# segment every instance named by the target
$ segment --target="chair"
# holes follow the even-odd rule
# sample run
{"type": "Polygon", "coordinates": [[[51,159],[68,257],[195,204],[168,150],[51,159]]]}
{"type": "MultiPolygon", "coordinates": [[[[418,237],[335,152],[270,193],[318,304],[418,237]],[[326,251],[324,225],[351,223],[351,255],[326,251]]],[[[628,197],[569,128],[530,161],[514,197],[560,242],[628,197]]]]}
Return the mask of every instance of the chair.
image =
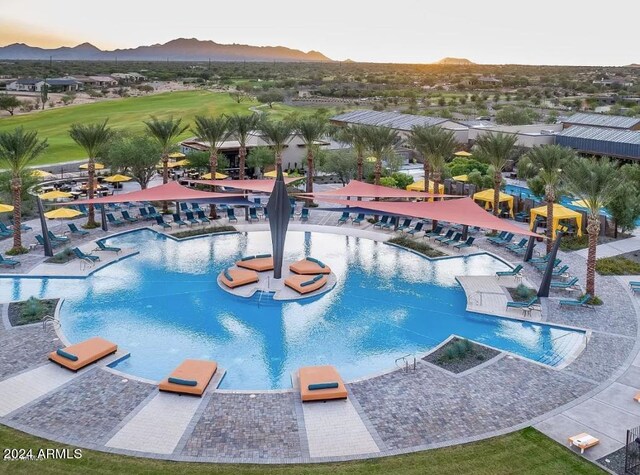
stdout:
{"type": "Polygon", "coordinates": [[[318,274],[320,275],[292,275],[285,279],[284,284],[288,287],[303,295],[307,294],[320,289],[327,284],[328,280],[326,275],[318,274]]]}
{"type": "Polygon", "coordinates": [[[535,305],[538,301],[538,297],[536,296],[527,301],[528,302],[517,302],[511,301],[507,302],[507,308],[513,308],[526,309],[530,308],[535,305]]]}
{"type": "Polygon", "coordinates": [[[297,261],[293,263],[289,266],[290,271],[297,274],[306,275],[329,274],[331,273],[331,269],[325,264],[321,261],[312,257],[307,257],[307,258],[297,261]]]}
{"type": "Polygon", "coordinates": [[[504,231],[497,236],[489,237],[486,240],[492,243],[495,241],[499,241],[503,239],[507,236],[508,233],[504,231]]]}
{"type": "Polygon", "coordinates": [[[185,211],[185,212],[189,210],[188,204],[184,202],[180,202],[179,206],[181,211],[185,211]]]}
{"type": "Polygon", "coordinates": [[[55,235],[51,230],[47,231],[50,240],[64,243],[69,242],[69,237],[65,236],[61,236],[55,235]]]}
{"type": "Polygon", "coordinates": [[[178,224],[179,227],[184,226],[188,226],[188,224],[184,221],[181,218],[179,214],[180,213],[173,213],[173,223],[178,224]]]}
{"type": "Polygon", "coordinates": [[[383,215],[381,218],[381,220],[373,224],[374,229],[376,227],[377,227],[381,228],[388,223],[390,217],[387,215],[383,215]]]}
{"type": "Polygon", "coordinates": [[[237,217],[236,219],[234,208],[228,208],[227,213],[228,221],[231,222],[237,222],[237,217]]]}
{"type": "MultiPolygon", "coordinates": [[[[20,227],[21,231],[26,231],[31,230],[33,229],[29,226],[21,223],[20,227]]],[[[15,226],[14,221],[12,216],[8,216],[10,217],[8,218],[11,225],[13,227],[15,226]]]]}
{"type": "Polygon", "coordinates": [[[459,250],[463,248],[466,248],[471,247],[475,239],[475,237],[468,237],[466,241],[464,242],[459,243],[453,246],[455,248],[459,250]]]}
{"type": "Polygon", "coordinates": [[[188,394],[198,396],[202,396],[218,369],[216,361],[198,360],[187,359],[180,364],[166,379],[159,383],[158,388],[161,391],[172,392],[182,394],[188,394]]]}
{"type": "Polygon", "coordinates": [[[381,229],[393,229],[396,225],[399,219],[398,217],[392,217],[389,221],[381,226],[381,229]]]}
{"type": "Polygon", "coordinates": [[[507,245],[512,241],[515,236],[513,233],[509,233],[502,239],[492,240],[491,242],[496,245],[499,246],[503,246],[507,245]]]}
{"type": "Polygon", "coordinates": [[[112,213],[107,213],[106,216],[109,223],[115,226],[121,226],[125,224],[125,221],[118,219],[115,218],[112,213]]]}
{"type": "Polygon", "coordinates": [[[259,277],[257,271],[246,269],[225,269],[220,275],[220,281],[226,286],[232,289],[238,287],[254,283],[259,281],[259,277]]]}
{"type": "Polygon", "coordinates": [[[198,212],[196,211],[201,211],[201,209],[198,203],[191,203],[191,207],[193,211],[198,212]]]}
{"type": "Polygon", "coordinates": [[[442,242],[450,239],[453,237],[454,231],[453,229],[449,229],[445,235],[436,237],[435,240],[435,241],[442,242]]]}
{"type": "Polygon", "coordinates": [[[156,208],[153,206],[148,206],[148,211],[149,215],[151,218],[152,219],[158,216],[161,216],[161,214],[157,212],[156,208]]]}
{"type": "Polygon", "coordinates": [[[0,221],[0,233],[4,234],[8,236],[12,236],[13,234],[13,230],[10,230],[4,223],[0,221]]]}
{"type": "Polygon", "coordinates": [[[365,214],[363,213],[359,213],[356,218],[355,217],[352,221],[352,225],[360,225],[365,219],[365,214]]]}
{"type": "Polygon", "coordinates": [[[309,214],[310,212],[309,208],[305,208],[307,207],[301,209],[300,220],[302,222],[308,222],[309,218],[309,214]]]}
{"type": "Polygon", "coordinates": [[[528,222],[529,220],[529,214],[525,212],[519,212],[515,214],[515,221],[520,222],[528,222]]]}
{"type": "Polygon", "coordinates": [[[421,221],[417,223],[415,227],[407,231],[407,235],[408,234],[413,236],[422,231],[424,225],[425,224],[421,221]]]}
{"type": "Polygon", "coordinates": [[[19,261],[12,259],[6,258],[0,254],[0,266],[9,267],[13,268],[21,264],[19,261]]]}
{"type": "Polygon", "coordinates": [[[127,210],[122,210],[121,213],[123,219],[127,222],[132,223],[137,221],[137,219],[131,216],[127,210]]]}
{"type": "Polygon", "coordinates": [[[518,264],[516,267],[509,271],[499,271],[495,273],[498,278],[503,277],[514,276],[512,277],[518,276],[521,272],[523,268],[523,264],[518,264]]]}
{"type": "Polygon", "coordinates": [[[98,251],[105,251],[114,252],[117,254],[121,252],[121,248],[112,246],[106,246],[102,240],[99,240],[95,243],[99,246],[93,250],[98,251]]]}
{"type": "MultiPolygon", "coordinates": [[[[46,244],[42,235],[35,235],[35,238],[38,244],[39,245],[43,246],[46,244]]],[[[65,243],[62,241],[50,240],[50,243],[53,249],[65,243]]]]}
{"type": "Polygon", "coordinates": [[[72,234],[80,236],[85,236],[89,234],[89,231],[84,230],[80,230],[76,225],[75,223],[68,223],[68,226],[72,234]]]}
{"type": "Polygon", "coordinates": [[[210,221],[205,215],[203,210],[197,210],[196,216],[197,214],[197,219],[201,221],[203,223],[210,223],[210,221]]]}
{"type": "Polygon", "coordinates": [[[88,210],[86,206],[87,205],[82,204],[78,204],[80,205],[77,205],[78,210],[86,217],[88,214],[88,210]]]}
{"type": "Polygon", "coordinates": [[[591,295],[587,293],[579,299],[567,300],[562,299],[558,302],[561,306],[580,307],[584,307],[592,309],[594,308],[592,304],[587,303],[592,299],[591,295]]]}
{"type": "Polygon", "coordinates": [[[192,211],[186,211],[185,214],[187,221],[192,225],[196,224],[200,224],[200,223],[197,219],[196,220],[192,211]]]}
{"type": "Polygon", "coordinates": [[[265,220],[265,221],[269,219],[268,216],[268,210],[265,206],[263,209],[263,216],[265,220]]]}
{"type": "Polygon", "coordinates": [[[117,351],[117,345],[101,338],[97,337],[93,337],[80,343],[69,346],[63,349],[59,349],[49,354],[49,359],[54,362],[72,371],[76,371],[117,351]]]}
{"type": "Polygon", "coordinates": [[[89,254],[87,254],[82,251],[77,247],[76,247],[72,250],[78,259],[79,259],[87,261],[91,263],[92,263],[96,262],[100,260],[100,257],[89,254]]]}
{"type": "Polygon", "coordinates": [[[426,234],[422,237],[427,237],[430,241],[431,237],[439,237],[443,229],[443,226],[441,225],[437,225],[435,229],[429,232],[425,233],[426,234]]]}
{"type": "Polygon", "coordinates": [[[524,247],[528,241],[528,239],[524,238],[523,238],[516,244],[510,244],[504,247],[508,250],[512,252],[518,252],[516,251],[524,247]]]}
{"type": "Polygon", "coordinates": [[[165,222],[162,216],[157,216],[155,217],[157,225],[158,225],[164,228],[162,229],[170,229],[171,227],[171,225],[170,224],[165,222]]]}
{"type": "Polygon", "coordinates": [[[252,207],[250,208],[249,209],[249,222],[255,221],[259,221],[259,219],[257,215],[257,211],[256,208],[252,207]]]}
{"type": "Polygon", "coordinates": [[[147,220],[152,219],[152,217],[148,212],[146,208],[142,207],[140,208],[139,209],[139,214],[141,219],[147,220]]]}
{"type": "Polygon", "coordinates": [[[397,231],[403,231],[401,232],[407,231],[412,228],[411,227],[412,219],[410,218],[405,218],[403,221],[402,225],[398,226],[397,231]]]}
{"type": "Polygon", "coordinates": [[[557,269],[554,269],[552,273],[552,277],[561,277],[565,276],[569,268],[569,266],[567,265],[563,265],[563,266],[557,269]]]}
{"type": "Polygon", "coordinates": [[[570,289],[577,288],[578,277],[575,277],[570,280],[566,282],[562,282],[556,281],[550,283],[550,287],[556,289],[570,289]]]}
{"type": "Polygon", "coordinates": [[[528,261],[530,264],[545,263],[549,261],[550,255],[548,254],[544,256],[543,257],[533,258],[528,261]]]}
{"type": "MultiPolygon", "coordinates": [[[[82,217],[87,217],[87,212],[83,212],[81,209],[80,205],[72,205],[68,207],[76,210],[80,212],[82,217]]],[[[84,206],[83,204],[82,206],[84,206]]]]}
{"type": "Polygon", "coordinates": [[[301,399],[303,402],[310,401],[340,399],[345,399],[349,396],[341,378],[334,366],[312,366],[300,368],[298,372],[298,380],[301,399]]]}
{"type": "Polygon", "coordinates": [[[462,237],[464,235],[463,234],[459,232],[455,234],[451,239],[442,241],[441,242],[442,245],[446,245],[448,246],[454,243],[458,243],[462,237]]]}
{"type": "MultiPolygon", "coordinates": [[[[533,265],[537,270],[541,271],[545,269],[548,264],[548,262],[543,262],[539,263],[534,263],[533,265]]],[[[561,259],[554,259],[552,268],[556,268],[562,261],[561,259]]]]}
{"type": "Polygon", "coordinates": [[[242,258],[234,264],[238,267],[243,268],[259,272],[263,272],[275,269],[274,268],[274,263],[273,258],[271,254],[259,254],[261,255],[248,256],[242,258]]]}
{"type": "Polygon", "coordinates": [[[350,213],[348,212],[343,212],[338,221],[338,225],[346,223],[350,218],[350,213]]]}

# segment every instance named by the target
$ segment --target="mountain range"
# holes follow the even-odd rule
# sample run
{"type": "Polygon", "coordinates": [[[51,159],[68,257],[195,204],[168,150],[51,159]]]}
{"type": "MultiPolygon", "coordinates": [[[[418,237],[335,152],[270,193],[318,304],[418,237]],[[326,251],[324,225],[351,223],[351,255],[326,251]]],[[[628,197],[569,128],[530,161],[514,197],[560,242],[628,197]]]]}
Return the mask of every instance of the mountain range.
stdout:
{"type": "Polygon", "coordinates": [[[471,61],[465,58],[461,58],[445,57],[434,64],[447,65],[471,65],[476,64],[471,61]]]}
{"type": "Polygon", "coordinates": [[[15,43],[0,48],[0,60],[14,59],[19,60],[49,60],[50,56],[53,60],[99,60],[148,61],[240,61],[312,62],[333,61],[318,51],[305,52],[298,50],[280,46],[258,46],[235,44],[220,44],[213,41],[179,38],[163,44],[156,44],[128,49],[102,50],[89,43],[84,43],[74,47],[63,47],[52,49],[34,47],[21,43],[15,43]]]}

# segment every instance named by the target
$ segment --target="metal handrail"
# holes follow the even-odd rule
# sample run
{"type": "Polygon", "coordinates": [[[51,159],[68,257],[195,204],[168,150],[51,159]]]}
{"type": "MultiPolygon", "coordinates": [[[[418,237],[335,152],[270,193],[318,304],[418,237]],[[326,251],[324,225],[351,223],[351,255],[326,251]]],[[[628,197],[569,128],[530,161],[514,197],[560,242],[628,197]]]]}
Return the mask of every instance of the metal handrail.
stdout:
{"type": "Polygon", "coordinates": [[[47,323],[51,323],[54,327],[60,328],[60,322],[54,317],[50,315],[45,315],[41,320],[43,324],[43,330],[47,329],[46,328],[47,323]]]}

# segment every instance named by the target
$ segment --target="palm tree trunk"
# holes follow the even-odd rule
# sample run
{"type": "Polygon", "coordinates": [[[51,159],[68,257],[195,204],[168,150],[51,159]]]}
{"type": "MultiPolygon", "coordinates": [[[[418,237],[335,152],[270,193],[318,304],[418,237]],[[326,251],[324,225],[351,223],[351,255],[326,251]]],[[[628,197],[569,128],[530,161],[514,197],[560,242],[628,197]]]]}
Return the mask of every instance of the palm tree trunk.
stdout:
{"type": "MultiPolygon", "coordinates": [[[[212,151],[210,155],[210,166],[211,180],[215,180],[216,178],[218,159],[216,151],[212,151]]],[[[216,207],[214,203],[210,203],[210,219],[218,219],[216,211],[216,207]]],[[[212,185],[212,191],[216,192],[216,187],[212,185]]]]}
{"type": "Polygon", "coordinates": [[[554,192],[548,189],[546,193],[547,207],[547,236],[546,251],[548,255],[551,252],[554,239],[553,226],[553,206],[555,199],[554,192]]]}
{"type": "Polygon", "coordinates": [[[307,153],[307,174],[306,193],[313,193],[313,187],[314,165],[314,156],[313,152],[310,148],[307,153]]]}
{"type": "Polygon", "coordinates": [[[359,181],[363,181],[363,170],[364,164],[363,166],[364,160],[363,154],[360,150],[357,155],[357,180],[359,181]]]}
{"type": "Polygon", "coordinates": [[[242,180],[245,178],[246,155],[246,147],[242,144],[239,150],[239,179],[242,180]]]}
{"type": "Polygon", "coordinates": [[[282,166],[282,151],[276,151],[276,171],[278,166],[278,165],[282,166]]]}
{"type": "Polygon", "coordinates": [[[496,171],[494,175],[494,192],[493,213],[495,216],[499,216],[499,205],[500,187],[502,179],[502,175],[500,171],[496,171]]]}
{"type": "Polygon", "coordinates": [[[587,234],[588,232],[588,250],[587,265],[586,288],[586,292],[592,296],[595,296],[595,273],[597,245],[598,236],[600,231],[600,224],[599,217],[591,214],[588,217],[587,234]]]}
{"type": "Polygon", "coordinates": [[[376,157],[376,160],[374,174],[375,179],[374,181],[375,185],[380,185],[380,181],[382,170],[382,162],[381,157],[376,157]]]}
{"type": "MultiPolygon", "coordinates": [[[[162,156],[163,172],[163,184],[167,184],[168,182],[169,177],[168,166],[168,155],[165,151],[162,156]]],[[[164,201],[163,204],[163,209],[162,213],[167,215],[168,211],[168,201],[164,201]]]]}
{"type": "MultiPolygon", "coordinates": [[[[91,200],[94,198],[95,186],[95,161],[94,157],[89,157],[88,168],[88,172],[87,193],[88,199],[91,200]]],[[[88,219],[86,225],[87,227],[92,228],[96,227],[97,225],[95,221],[95,208],[91,203],[88,207],[88,219]]]]}
{"type": "MultiPolygon", "coordinates": [[[[441,177],[441,172],[439,171],[434,171],[433,174],[433,192],[436,193],[438,192],[439,185],[441,177]]],[[[432,220],[432,231],[436,228],[438,224],[438,220],[432,220]]],[[[438,200],[434,198],[434,201],[438,200]]]]}
{"type": "Polygon", "coordinates": [[[429,192],[429,182],[431,170],[430,169],[430,165],[425,155],[423,164],[424,176],[424,192],[429,192]]]}
{"type": "Polygon", "coordinates": [[[13,213],[13,220],[14,224],[13,229],[13,248],[14,252],[22,252],[21,231],[21,193],[22,183],[19,175],[14,174],[11,184],[13,203],[14,208],[13,213]]]}

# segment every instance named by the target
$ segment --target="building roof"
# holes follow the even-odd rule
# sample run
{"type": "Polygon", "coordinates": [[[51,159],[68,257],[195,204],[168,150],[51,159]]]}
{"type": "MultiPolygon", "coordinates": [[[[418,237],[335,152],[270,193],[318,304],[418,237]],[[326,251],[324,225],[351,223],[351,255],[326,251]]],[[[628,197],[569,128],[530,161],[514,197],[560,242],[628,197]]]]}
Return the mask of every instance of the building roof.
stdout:
{"type": "Polygon", "coordinates": [[[623,116],[606,115],[582,113],[577,113],[563,120],[564,123],[588,126],[601,127],[606,127],[620,129],[630,129],[640,124],[640,118],[635,118],[623,116]]]}
{"type": "Polygon", "coordinates": [[[635,145],[640,145],[640,131],[635,131],[615,129],[610,129],[599,127],[594,127],[575,126],[568,128],[557,134],[558,137],[567,137],[602,141],[619,143],[623,143],[635,145]]]}
{"type": "Polygon", "coordinates": [[[356,110],[335,116],[331,118],[332,121],[349,123],[363,125],[382,126],[398,130],[409,131],[415,126],[433,126],[442,124],[450,120],[444,118],[405,114],[393,112],[381,112],[370,110],[356,110]]]}
{"type": "Polygon", "coordinates": [[[36,78],[22,78],[16,80],[16,83],[24,85],[34,85],[40,82],[42,82],[42,79],[36,78]]]}
{"type": "Polygon", "coordinates": [[[54,78],[52,79],[48,79],[47,78],[46,83],[51,86],[58,86],[73,85],[80,84],[78,83],[80,82],[75,79],[58,78],[54,78]]]}

